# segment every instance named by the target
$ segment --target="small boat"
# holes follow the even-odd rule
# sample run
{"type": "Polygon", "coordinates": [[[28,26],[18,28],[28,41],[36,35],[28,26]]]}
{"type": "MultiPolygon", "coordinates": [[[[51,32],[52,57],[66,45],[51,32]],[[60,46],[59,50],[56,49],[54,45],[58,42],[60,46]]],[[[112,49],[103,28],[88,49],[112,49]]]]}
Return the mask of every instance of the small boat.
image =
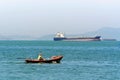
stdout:
{"type": "Polygon", "coordinates": [[[63,57],[64,56],[52,56],[51,59],[46,59],[48,60],[44,59],[43,60],[33,59],[26,59],[25,62],[28,63],[60,63],[60,62],[63,57]]]}

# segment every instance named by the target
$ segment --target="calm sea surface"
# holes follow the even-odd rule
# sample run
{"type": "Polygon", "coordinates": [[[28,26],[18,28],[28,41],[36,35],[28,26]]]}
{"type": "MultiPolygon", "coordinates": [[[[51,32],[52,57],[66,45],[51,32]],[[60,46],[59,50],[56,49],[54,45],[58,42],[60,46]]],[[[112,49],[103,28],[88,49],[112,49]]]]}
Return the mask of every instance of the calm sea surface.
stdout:
{"type": "Polygon", "coordinates": [[[0,41],[0,80],[120,80],[120,43],[119,41],[97,42],[64,42],[44,41],[0,41]],[[44,58],[48,58],[54,55],[63,55],[64,57],[61,62],[60,64],[26,64],[24,60],[27,58],[37,58],[37,56],[41,51],[44,58]]]}

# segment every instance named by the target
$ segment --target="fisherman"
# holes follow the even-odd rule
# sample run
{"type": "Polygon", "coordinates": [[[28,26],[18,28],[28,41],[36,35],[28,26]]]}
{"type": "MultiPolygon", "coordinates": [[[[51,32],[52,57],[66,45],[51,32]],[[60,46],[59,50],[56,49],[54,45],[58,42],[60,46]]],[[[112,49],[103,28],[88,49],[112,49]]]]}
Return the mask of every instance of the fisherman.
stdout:
{"type": "Polygon", "coordinates": [[[44,60],[41,53],[40,55],[39,53],[38,58],[38,60],[44,60]]]}

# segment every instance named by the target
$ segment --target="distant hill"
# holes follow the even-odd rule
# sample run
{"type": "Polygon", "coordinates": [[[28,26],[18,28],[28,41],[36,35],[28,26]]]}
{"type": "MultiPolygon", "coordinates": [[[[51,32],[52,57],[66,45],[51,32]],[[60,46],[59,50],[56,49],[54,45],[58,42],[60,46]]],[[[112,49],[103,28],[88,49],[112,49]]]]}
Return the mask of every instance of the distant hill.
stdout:
{"type": "Polygon", "coordinates": [[[36,40],[36,38],[34,37],[23,35],[0,35],[0,40],[36,40]]]}
{"type": "MultiPolygon", "coordinates": [[[[86,32],[88,33],[74,35],[70,34],[66,34],[66,37],[74,37],[72,36],[80,37],[80,36],[84,37],[91,36],[95,36],[99,35],[104,39],[116,39],[120,41],[120,28],[113,28],[109,27],[105,27],[103,28],[102,28],[96,31],[86,32]]],[[[54,38],[55,34],[49,34],[51,35],[47,35],[40,37],[29,36],[23,35],[0,35],[0,40],[53,40],[53,36],[54,38]]]]}
{"type": "Polygon", "coordinates": [[[96,31],[86,33],[83,35],[99,35],[104,39],[110,39],[108,38],[113,39],[115,39],[120,40],[120,28],[116,28],[104,27],[106,28],[102,28],[96,31]]]}
{"type": "MultiPolygon", "coordinates": [[[[86,32],[88,33],[74,35],[66,34],[67,37],[71,37],[74,36],[78,37],[79,36],[84,36],[82,37],[86,36],[84,37],[91,36],[95,36],[99,35],[104,39],[116,39],[120,41],[120,28],[113,28],[109,27],[105,27],[103,28],[102,28],[96,31],[86,32]]],[[[46,35],[42,37],[38,38],[40,39],[45,40],[53,40],[54,34],[50,34],[52,35],[46,35]]]]}
{"type": "Polygon", "coordinates": [[[53,38],[55,34],[49,34],[51,35],[46,35],[39,38],[36,39],[38,40],[53,40],[53,38]]]}

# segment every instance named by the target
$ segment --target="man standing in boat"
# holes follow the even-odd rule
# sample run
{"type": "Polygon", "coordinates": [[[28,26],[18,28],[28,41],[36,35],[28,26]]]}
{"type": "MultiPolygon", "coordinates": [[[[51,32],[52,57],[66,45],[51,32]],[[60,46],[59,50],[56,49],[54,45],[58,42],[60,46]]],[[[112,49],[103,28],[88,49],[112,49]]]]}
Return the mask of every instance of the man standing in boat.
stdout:
{"type": "Polygon", "coordinates": [[[42,56],[42,54],[39,54],[37,59],[40,60],[44,60],[42,56]]]}

